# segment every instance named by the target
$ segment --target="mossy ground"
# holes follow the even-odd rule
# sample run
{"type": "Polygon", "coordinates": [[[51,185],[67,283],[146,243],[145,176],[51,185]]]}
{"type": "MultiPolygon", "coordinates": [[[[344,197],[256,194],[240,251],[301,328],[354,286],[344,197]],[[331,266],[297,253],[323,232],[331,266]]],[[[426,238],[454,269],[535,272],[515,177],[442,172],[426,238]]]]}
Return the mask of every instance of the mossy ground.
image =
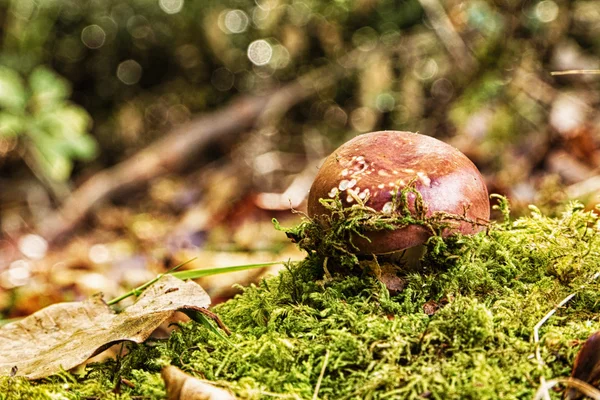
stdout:
{"type": "MultiPolygon", "coordinates": [[[[173,364],[190,373],[231,389],[241,398],[270,398],[313,399],[323,367],[318,399],[493,398],[531,398],[539,386],[540,377],[568,377],[581,342],[600,327],[600,282],[592,278],[600,269],[600,243],[598,215],[573,202],[559,218],[546,217],[533,207],[530,216],[510,222],[506,204],[502,201],[507,220],[490,225],[486,231],[472,237],[432,238],[427,246],[427,253],[419,267],[400,271],[407,285],[397,296],[391,296],[383,284],[359,267],[373,262],[357,259],[353,274],[325,273],[323,252],[311,251],[305,260],[289,266],[282,274],[245,289],[243,294],[213,309],[233,332],[227,341],[195,322],[184,324],[167,340],[132,346],[129,354],[122,359],[90,367],[80,376],[65,373],[35,383],[13,378],[0,378],[0,399],[91,399],[95,398],[160,399],[166,395],[159,373],[162,365],[173,364]],[[577,295],[540,328],[542,366],[534,355],[533,327],[566,296],[573,293],[577,295]],[[120,394],[114,394],[115,383],[123,377],[134,386],[120,384],[120,394]]],[[[292,233],[301,241],[309,225],[292,233]]]]}

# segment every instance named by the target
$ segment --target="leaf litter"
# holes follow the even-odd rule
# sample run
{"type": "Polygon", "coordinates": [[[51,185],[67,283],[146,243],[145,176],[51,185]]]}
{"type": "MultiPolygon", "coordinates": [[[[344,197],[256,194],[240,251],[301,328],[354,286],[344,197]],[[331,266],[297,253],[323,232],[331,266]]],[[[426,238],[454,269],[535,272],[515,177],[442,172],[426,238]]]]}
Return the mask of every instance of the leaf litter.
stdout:
{"type": "Polygon", "coordinates": [[[185,373],[175,366],[167,366],[160,372],[164,380],[168,395],[167,400],[235,400],[236,398],[228,391],[217,387],[209,383],[204,382],[197,378],[185,373]]]}
{"type": "Polygon", "coordinates": [[[192,281],[186,282],[166,274],[145,290],[134,304],[117,315],[99,296],[94,296],[82,302],[61,303],[49,306],[19,321],[10,323],[0,328],[0,374],[26,377],[30,379],[37,379],[49,376],[74,367],[115,344],[124,341],[140,343],[146,340],[159,325],[168,319],[178,310],[188,310],[206,313],[211,300],[202,287],[192,281]]]}

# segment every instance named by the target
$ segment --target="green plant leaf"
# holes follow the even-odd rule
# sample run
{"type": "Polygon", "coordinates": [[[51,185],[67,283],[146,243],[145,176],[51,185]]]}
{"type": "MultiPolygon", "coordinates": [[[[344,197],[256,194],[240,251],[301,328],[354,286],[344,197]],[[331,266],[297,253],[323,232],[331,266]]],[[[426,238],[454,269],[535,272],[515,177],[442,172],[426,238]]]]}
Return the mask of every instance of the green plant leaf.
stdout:
{"type": "Polygon", "coordinates": [[[61,107],[50,112],[45,112],[39,116],[38,121],[39,128],[45,131],[52,136],[58,139],[71,139],[82,135],[86,133],[91,121],[89,114],[83,108],[73,105],[68,104],[61,107]]]}
{"type": "Polygon", "coordinates": [[[29,78],[29,84],[33,93],[33,99],[37,109],[54,108],[70,96],[71,89],[68,81],[48,68],[43,66],[40,66],[33,71],[29,78]]]}
{"type": "Polygon", "coordinates": [[[73,159],[90,160],[96,156],[98,148],[95,140],[91,135],[87,134],[87,129],[91,123],[91,119],[89,115],[83,108],[73,105],[67,105],[51,113],[45,113],[40,126],[45,131],[56,140],[57,151],[73,159]]]}
{"type": "Polygon", "coordinates": [[[24,130],[26,123],[25,118],[6,112],[0,112],[0,137],[13,137],[18,135],[24,130]]]}
{"type": "Polygon", "coordinates": [[[55,181],[64,182],[69,178],[72,170],[73,164],[70,158],[61,150],[60,142],[50,139],[43,139],[35,142],[32,153],[34,156],[35,160],[41,171],[45,176],[55,181]]]}
{"type": "Polygon", "coordinates": [[[89,135],[86,134],[70,139],[66,142],[69,146],[69,152],[72,157],[77,159],[86,161],[91,160],[95,157],[98,151],[97,143],[93,137],[89,135]]]}
{"type": "Polygon", "coordinates": [[[17,72],[9,68],[4,67],[0,67],[0,107],[6,108],[12,110],[23,110],[27,101],[27,93],[21,77],[17,72]]]}
{"type": "Polygon", "coordinates": [[[38,165],[42,174],[54,181],[64,181],[69,178],[75,159],[90,160],[97,154],[97,144],[92,136],[86,132],[91,122],[90,116],[83,108],[67,103],[63,103],[59,108],[45,110],[35,117],[31,127],[27,131],[35,161],[38,165]]]}

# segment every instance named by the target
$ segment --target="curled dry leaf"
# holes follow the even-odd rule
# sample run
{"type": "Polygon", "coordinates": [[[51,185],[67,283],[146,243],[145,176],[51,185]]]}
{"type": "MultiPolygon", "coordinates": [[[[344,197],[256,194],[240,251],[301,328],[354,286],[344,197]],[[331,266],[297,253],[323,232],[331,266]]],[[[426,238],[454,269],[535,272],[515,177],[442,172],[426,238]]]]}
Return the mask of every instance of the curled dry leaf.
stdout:
{"type": "Polygon", "coordinates": [[[228,391],[209,384],[185,373],[175,366],[168,366],[163,369],[161,374],[165,382],[168,396],[167,400],[235,400],[236,398],[228,391]]]}
{"type": "MultiPolygon", "coordinates": [[[[588,338],[581,348],[575,360],[572,372],[571,377],[587,383],[596,387],[600,384],[600,331],[597,331],[588,338]]],[[[570,387],[565,393],[565,398],[571,400],[579,399],[583,395],[574,387],[570,387]]]]}
{"type": "Polygon", "coordinates": [[[210,299],[202,287],[193,282],[184,282],[170,275],[166,275],[146,289],[134,304],[118,315],[98,295],[83,302],[61,303],[47,307],[19,321],[8,324],[0,328],[0,375],[12,375],[21,376],[31,379],[39,379],[74,367],[116,343],[123,341],[143,342],[163,322],[169,318],[178,310],[192,310],[212,314],[205,309],[210,305],[210,299]]]}

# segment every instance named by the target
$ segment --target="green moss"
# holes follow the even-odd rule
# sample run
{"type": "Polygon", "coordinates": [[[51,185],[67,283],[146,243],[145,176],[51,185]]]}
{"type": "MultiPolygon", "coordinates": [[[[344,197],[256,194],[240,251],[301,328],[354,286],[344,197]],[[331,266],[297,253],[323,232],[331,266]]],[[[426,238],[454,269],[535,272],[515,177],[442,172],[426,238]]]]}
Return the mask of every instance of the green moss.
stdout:
{"type": "Polygon", "coordinates": [[[352,206],[345,207],[339,197],[339,192],[334,199],[320,199],[320,203],[329,213],[317,216],[312,219],[307,217],[298,226],[287,229],[281,227],[277,220],[273,220],[276,229],[283,231],[301,249],[306,251],[310,260],[305,267],[324,267],[327,273],[326,265],[340,266],[346,269],[351,269],[359,265],[359,259],[356,255],[358,248],[354,243],[359,239],[369,241],[369,233],[386,230],[398,230],[411,225],[418,225],[431,234],[434,253],[437,254],[444,245],[440,235],[460,222],[465,222],[475,225],[485,225],[485,223],[469,219],[464,215],[460,215],[437,211],[427,215],[427,207],[420,193],[415,187],[413,179],[404,187],[393,190],[389,212],[379,212],[366,205],[368,198],[361,199],[351,192],[354,202],[352,206]]]}
{"type": "MultiPolygon", "coordinates": [[[[406,289],[392,298],[382,283],[359,268],[363,260],[346,255],[352,272],[324,276],[323,264],[329,256],[310,247],[306,260],[291,264],[281,274],[244,289],[244,293],[214,309],[233,332],[227,342],[195,322],[184,324],[168,340],[132,347],[131,353],[123,359],[91,367],[82,377],[65,374],[35,384],[12,378],[1,378],[0,399],[12,399],[11,393],[17,393],[25,398],[94,398],[103,392],[110,398],[118,378],[128,379],[135,384],[134,388],[122,385],[119,399],[164,398],[164,390],[159,375],[160,366],[171,363],[188,372],[229,388],[243,399],[272,398],[309,399],[313,397],[320,373],[324,370],[318,395],[320,399],[489,398],[517,399],[531,397],[538,387],[541,375],[547,378],[568,375],[581,341],[600,328],[597,315],[600,310],[600,283],[592,278],[600,269],[600,244],[598,236],[598,216],[573,202],[559,218],[546,217],[533,207],[530,216],[511,222],[506,201],[500,199],[505,221],[493,224],[486,231],[472,237],[431,238],[419,270],[402,270],[406,289]],[[544,364],[540,366],[534,356],[533,327],[557,304],[572,292],[578,294],[542,326],[540,349],[544,364]]],[[[307,221],[294,234],[302,240],[310,238],[305,232],[316,232],[324,238],[318,227],[307,221]]]]}

